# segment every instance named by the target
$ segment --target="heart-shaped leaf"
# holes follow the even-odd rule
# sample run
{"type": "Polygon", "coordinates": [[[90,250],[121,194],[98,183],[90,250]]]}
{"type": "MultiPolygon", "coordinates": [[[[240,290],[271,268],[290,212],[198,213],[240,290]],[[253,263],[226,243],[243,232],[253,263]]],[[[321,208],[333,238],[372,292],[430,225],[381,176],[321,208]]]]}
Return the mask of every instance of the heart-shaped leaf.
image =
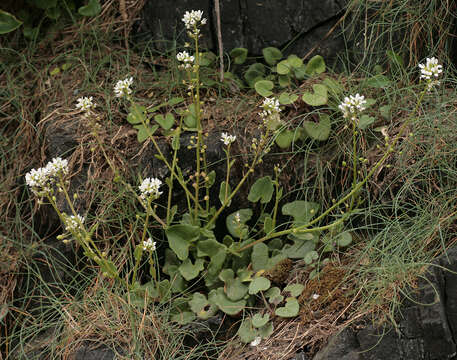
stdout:
{"type": "Polygon", "coordinates": [[[232,301],[228,298],[224,292],[223,288],[219,288],[210,291],[209,296],[209,302],[214,304],[218,306],[223,312],[229,315],[235,315],[242,311],[246,305],[246,300],[232,301]]]}
{"type": "Polygon", "coordinates": [[[283,56],[282,52],[278,49],[274,47],[269,47],[262,49],[262,52],[266,63],[271,66],[275,65],[283,56]]]}
{"type": "Polygon", "coordinates": [[[154,116],[154,120],[165,130],[169,130],[173,127],[175,120],[174,116],[170,113],[167,113],[165,117],[161,114],[154,116]]]}
{"type": "Polygon", "coordinates": [[[308,121],[303,121],[303,126],[308,136],[314,139],[319,141],[323,141],[327,140],[330,134],[331,127],[331,123],[329,115],[325,114],[320,114],[320,119],[319,123],[312,122],[308,121]]]}
{"type": "Polygon", "coordinates": [[[281,149],[285,149],[289,148],[293,141],[295,137],[295,133],[293,131],[286,129],[285,129],[279,133],[275,138],[275,142],[281,149]]]}
{"type": "Polygon", "coordinates": [[[286,92],[285,92],[281,94],[278,99],[280,103],[280,104],[285,105],[291,104],[297,100],[298,99],[298,95],[294,94],[289,94],[286,92]]]}
{"type": "Polygon", "coordinates": [[[351,244],[352,242],[352,235],[350,234],[351,233],[346,231],[341,233],[337,236],[337,245],[340,247],[345,247],[351,244]]]}
{"type": "Polygon", "coordinates": [[[188,257],[179,267],[178,269],[185,280],[189,281],[197,277],[202,270],[204,270],[204,263],[203,259],[200,258],[196,260],[194,265],[192,262],[188,257]]]}
{"type": "Polygon", "coordinates": [[[260,200],[260,202],[264,204],[269,202],[271,200],[274,190],[274,186],[270,176],[266,176],[259,179],[252,185],[248,196],[248,200],[252,202],[256,202],[260,200]]]}
{"type": "Polygon", "coordinates": [[[89,2],[87,5],[83,6],[78,9],[78,13],[81,15],[90,17],[98,15],[101,11],[101,4],[100,6],[99,0],[89,0],[89,2]]]}
{"type": "Polygon", "coordinates": [[[263,64],[257,63],[253,63],[255,64],[250,65],[248,69],[244,75],[244,77],[246,81],[251,88],[254,87],[256,81],[261,80],[262,80],[265,74],[265,67],[263,64]]]}
{"type": "Polygon", "coordinates": [[[146,107],[137,104],[133,104],[129,109],[129,113],[127,117],[127,121],[131,124],[142,124],[146,122],[146,116],[145,111],[146,113],[146,107]]]}
{"type": "Polygon", "coordinates": [[[270,280],[264,277],[257,277],[253,279],[253,280],[249,285],[249,294],[252,295],[256,294],[261,291],[265,291],[269,289],[271,285],[271,284],[270,280]]]}
{"type": "Polygon", "coordinates": [[[293,226],[296,227],[306,224],[315,216],[319,208],[319,203],[310,202],[302,200],[297,200],[292,202],[286,203],[282,208],[282,214],[287,215],[294,217],[293,226]]]}
{"type": "Polygon", "coordinates": [[[238,238],[242,239],[246,237],[249,229],[245,222],[250,220],[254,212],[250,209],[241,209],[227,216],[226,221],[226,225],[229,232],[232,236],[238,238]]]}
{"type": "Polygon", "coordinates": [[[364,85],[367,86],[375,88],[388,88],[391,83],[391,82],[385,75],[379,74],[370,78],[365,81],[364,85]]]}
{"type": "Polygon", "coordinates": [[[256,313],[252,318],[251,320],[254,327],[259,328],[265,325],[266,325],[270,318],[270,316],[267,312],[263,315],[259,313],[256,313]]]}
{"type": "Polygon", "coordinates": [[[369,126],[374,123],[375,119],[375,118],[365,114],[361,116],[357,124],[357,127],[362,130],[366,129],[369,126]]]}
{"type": "Polygon", "coordinates": [[[230,55],[234,61],[235,64],[243,64],[246,60],[248,52],[249,51],[245,48],[235,48],[231,50],[230,55]]]}
{"type": "Polygon", "coordinates": [[[287,61],[292,68],[297,69],[302,67],[303,65],[303,60],[296,55],[293,54],[288,56],[287,61]]]}
{"type": "Polygon", "coordinates": [[[274,84],[272,81],[268,80],[260,80],[256,82],[255,83],[254,87],[258,94],[264,97],[268,97],[272,95],[274,93],[270,90],[272,90],[274,86],[274,84]]]}
{"type": "Polygon", "coordinates": [[[218,309],[216,305],[210,304],[205,295],[200,293],[194,293],[191,300],[189,302],[190,309],[196,314],[198,318],[205,320],[215,315],[218,309]]]}
{"type": "Polygon", "coordinates": [[[276,70],[278,74],[282,75],[286,75],[290,73],[292,67],[288,61],[289,60],[283,60],[277,64],[276,70]]]}
{"type": "Polygon", "coordinates": [[[298,315],[299,311],[299,304],[296,298],[291,297],[286,299],[286,303],[284,307],[280,307],[275,310],[275,314],[280,317],[287,318],[294,317],[298,315]]]}
{"type": "Polygon", "coordinates": [[[140,125],[134,125],[134,128],[138,130],[137,137],[138,142],[143,142],[150,136],[152,136],[159,127],[158,125],[148,126],[146,127],[142,124],[138,124],[140,125]]]}
{"type": "Polygon", "coordinates": [[[305,286],[301,284],[296,283],[294,284],[290,284],[285,287],[284,290],[290,293],[292,297],[296,297],[300,296],[303,291],[305,287],[305,286]]]}
{"type": "Polygon", "coordinates": [[[178,225],[173,225],[167,228],[165,231],[170,247],[173,250],[180,260],[184,260],[188,258],[188,253],[189,247],[193,241],[197,240],[200,234],[199,227],[194,226],[186,224],[176,224],[178,225]]]}
{"type": "Polygon", "coordinates": [[[328,99],[328,89],[325,85],[321,84],[314,84],[313,87],[314,92],[313,94],[309,92],[305,92],[302,97],[303,101],[309,105],[314,106],[319,106],[324,105],[327,103],[328,99]]]}
{"type": "Polygon", "coordinates": [[[324,60],[322,56],[318,55],[317,55],[310,59],[305,68],[305,72],[308,76],[312,76],[317,75],[323,73],[326,69],[325,61],[324,60]]]}

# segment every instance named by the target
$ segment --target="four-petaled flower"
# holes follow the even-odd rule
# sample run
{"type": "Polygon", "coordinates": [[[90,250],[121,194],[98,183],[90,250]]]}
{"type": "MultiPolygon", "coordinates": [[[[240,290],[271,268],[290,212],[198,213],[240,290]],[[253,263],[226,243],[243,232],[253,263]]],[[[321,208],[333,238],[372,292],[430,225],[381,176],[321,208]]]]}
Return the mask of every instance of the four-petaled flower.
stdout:
{"type": "Polygon", "coordinates": [[[280,106],[279,100],[275,98],[265,98],[265,99],[261,106],[263,110],[263,111],[258,114],[263,118],[266,118],[273,115],[277,115],[281,111],[280,106]]]}
{"type": "Polygon", "coordinates": [[[120,98],[126,96],[130,95],[132,93],[132,89],[130,87],[133,83],[133,77],[131,77],[123,80],[119,80],[116,84],[114,88],[115,96],[120,98]]]}
{"type": "Polygon", "coordinates": [[[85,218],[78,214],[76,216],[74,215],[68,215],[64,213],[63,214],[65,226],[65,230],[69,232],[77,232],[81,231],[82,224],[84,223],[85,219],[85,218]]]}
{"type": "Polygon", "coordinates": [[[438,64],[438,59],[434,57],[430,58],[427,58],[425,64],[418,64],[421,72],[420,78],[427,81],[427,90],[429,91],[435,86],[439,85],[441,83],[437,79],[440,75],[442,73],[443,69],[442,65],[438,64]]]}
{"type": "Polygon", "coordinates": [[[339,109],[343,112],[343,118],[349,118],[354,121],[358,120],[357,119],[357,115],[365,109],[366,100],[365,100],[364,96],[358,94],[354,95],[350,95],[349,97],[345,97],[344,101],[339,105],[339,109]]]}
{"type": "Polygon", "coordinates": [[[223,132],[221,135],[221,140],[224,144],[228,146],[229,145],[234,142],[235,142],[236,138],[236,136],[234,135],[230,135],[226,133],[223,132]]]}
{"type": "Polygon", "coordinates": [[[152,199],[156,199],[163,193],[159,191],[159,187],[163,184],[162,183],[159,179],[155,178],[146,178],[139,187],[140,193],[140,197],[144,200],[150,197],[152,197],[152,199]]]}
{"type": "Polygon", "coordinates": [[[82,98],[78,98],[77,101],[76,108],[81,110],[85,112],[89,112],[96,107],[96,105],[93,101],[93,97],[80,97],[82,98]]]}
{"type": "Polygon", "coordinates": [[[182,68],[187,69],[194,65],[194,56],[189,55],[186,51],[184,51],[179,53],[178,53],[176,57],[178,61],[182,63],[180,66],[182,68]]]}
{"type": "Polygon", "coordinates": [[[152,238],[148,238],[145,242],[144,240],[142,246],[144,251],[149,251],[151,252],[156,250],[156,242],[153,241],[152,238]]]}
{"type": "Polygon", "coordinates": [[[184,23],[186,28],[190,33],[194,35],[198,35],[200,31],[199,31],[198,27],[201,25],[205,25],[207,21],[207,19],[206,18],[202,18],[203,14],[203,10],[193,10],[191,11],[186,11],[182,19],[184,23]]]}
{"type": "Polygon", "coordinates": [[[35,195],[40,197],[48,195],[52,192],[52,188],[55,182],[58,177],[66,175],[69,171],[68,166],[68,161],[59,157],[52,159],[45,167],[34,169],[25,174],[26,183],[31,189],[35,195]]]}

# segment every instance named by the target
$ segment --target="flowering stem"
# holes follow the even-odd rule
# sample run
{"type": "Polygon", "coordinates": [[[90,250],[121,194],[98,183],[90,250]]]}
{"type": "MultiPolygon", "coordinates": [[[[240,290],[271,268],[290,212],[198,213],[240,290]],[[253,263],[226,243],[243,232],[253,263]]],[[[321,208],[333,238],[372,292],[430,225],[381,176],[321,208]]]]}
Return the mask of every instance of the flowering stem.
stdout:
{"type": "MultiPolygon", "coordinates": [[[[200,105],[200,94],[199,65],[200,61],[199,60],[200,56],[199,51],[198,37],[198,33],[196,32],[194,39],[195,39],[195,69],[194,69],[196,78],[195,80],[196,84],[195,101],[195,108],[197,124],[197,133],[196,156],[196,166],[195,189],[195,212],[194,214],[196,223],[198,218],[199,206],[199,194],[200,176],[201,158],[202,136],[201,118],[200,105]]],[[[197,29],[196,25],[193,26],[197,29]]]]}
{"type": "Polygon", "coordinates": [[[403,134],[403,131],[410,122],[415,117],[420,105],[427,90],[426,87],[421,94],[414,110],[411,115],[401,126],[398,133],[390,145],[388,144],[386,151],[380,160],[373,166],[364,179],[356,184],[350,192],[343,197],[315,219],[307,223],[307,224],[285,230],[272,233],[265,236],[245,246],[238,250],[240,252],[246,250],[259,243],[281,236],[287,235],[293,233],[303,233],[329,229],[337,224],[342,222],[351,215],[350,211],[344,214],[341,218],[330,224],[322,227],[310,228],[309,227],[323,219],[339,206],[350,198],[355,196],[355,195],[362,187],[373,175],[376,171],[385,161],[394,149],[395,145],[403,134]]]}
{"type": "Polygon", "coordinates": [[[227,147],[226,153],[227,157],[227,162],[226,179],[225,188],[224,203],[228,202],[227,201],[228,192],[229,184],[230,165],[230,142],[227,147]]]}
{"type": "MultiPolygon", "coordinates": [[[[354,120],[351,122],[353,123],[353,127],[352,131],[353,135],[353,178],[352,189],[354,189],[357,183],[357,141],[356,137],[357,133],[356,128],[356,121],[354,120]]],[[[355,201],[356,195],[355,193],[353,197],[352,197],[350,209],[352,210],[355,201]]]]}

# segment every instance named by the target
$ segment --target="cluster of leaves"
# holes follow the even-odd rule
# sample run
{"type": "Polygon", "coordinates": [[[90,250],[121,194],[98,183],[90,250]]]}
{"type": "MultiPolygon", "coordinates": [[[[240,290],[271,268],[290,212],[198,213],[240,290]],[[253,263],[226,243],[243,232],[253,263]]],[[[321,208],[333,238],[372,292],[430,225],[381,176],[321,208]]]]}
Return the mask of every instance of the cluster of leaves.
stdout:
{"type": "Polygon", "coordinates": [[[99,0],[89,0],[86,5],[78,6],[76,0],[28,0],[28,6],[20,10],[14,15],[6,11],[0,9],[0,34],[5,34],[14,31],[23,25],[23,35],[27,38],[35,38],[39,31],[39,23],[44,19],[49,19],[55,21],[62,17],[67,12],[71,12],[72,14],[90,17],[95,16],[101,12],[101,6],[99,0]]]}

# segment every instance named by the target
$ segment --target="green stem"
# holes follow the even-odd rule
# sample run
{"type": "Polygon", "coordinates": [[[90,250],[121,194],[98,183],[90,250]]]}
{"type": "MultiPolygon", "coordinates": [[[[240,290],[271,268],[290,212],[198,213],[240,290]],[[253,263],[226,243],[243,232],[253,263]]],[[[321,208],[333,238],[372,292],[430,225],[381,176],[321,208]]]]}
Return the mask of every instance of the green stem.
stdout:
{"type": "MultiPolygon", "coordinates": [[[[200,61],[199,56],[200,56],[199,52],[198,35],[195,35],[195,74],[196,78],[195,80],[196,84],[195,101],[195,108],[197,124],[197,133],[196,156],[196,166],[195,189],[195,210],[194,217],[195,215],[195,220],[197,223],[199,208],[199,197],[200,177],[201,159],[202,137],[202,131],[200,105],[200,90],[199,69],[199,65],[200,61]]],[[[196,30],[196,24],[195,27],[196,30]]]]}

